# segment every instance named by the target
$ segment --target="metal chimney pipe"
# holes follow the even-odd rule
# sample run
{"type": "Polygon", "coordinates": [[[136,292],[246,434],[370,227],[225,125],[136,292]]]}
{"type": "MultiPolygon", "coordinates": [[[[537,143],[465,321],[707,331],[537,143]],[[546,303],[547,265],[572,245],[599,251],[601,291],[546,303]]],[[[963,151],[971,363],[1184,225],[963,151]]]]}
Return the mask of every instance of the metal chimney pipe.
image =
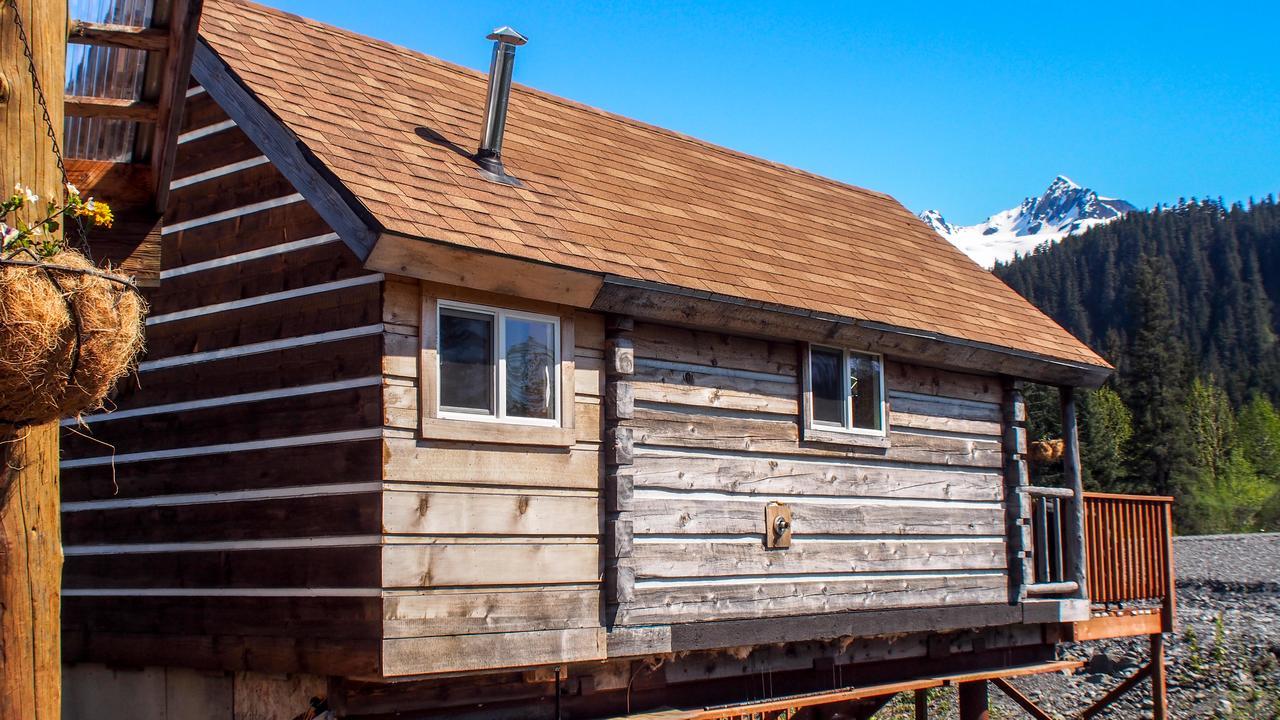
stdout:
{"type": "Polygon", "coordinates": [[[501,26],[486,37],[494,41],[481,141],[475,159],[486,170],[500,176],[505,176],[501,160],[503,137],[507,115],[516,47],[527,43],[527,38],[508,26],[501,26]]]}

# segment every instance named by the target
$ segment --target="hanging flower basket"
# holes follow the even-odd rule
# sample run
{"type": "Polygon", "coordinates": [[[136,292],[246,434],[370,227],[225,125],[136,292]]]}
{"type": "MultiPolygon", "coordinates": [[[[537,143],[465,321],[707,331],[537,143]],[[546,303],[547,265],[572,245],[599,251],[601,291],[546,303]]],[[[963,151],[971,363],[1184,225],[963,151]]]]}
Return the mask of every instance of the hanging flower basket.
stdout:
{"type": "MultiPolygon", "coordinates": [[[[87,218],[95,224],[110,226],[110,208],[90,200],[81,201],[74,187],[68,186],[69,196],[66,207],[47,206],[44,219],[34,223],[0,224],[5,244],[0,255],[0,427],[38,424],[100,408],[115,382],[128,372],[142,347],[146,306],[130,279],[96,267],[84,254],[66,246],[56,235],[61,217],[87,218]]],[[[22,186],[2,206],[5,216],[16,217],[21,209],[35,204],[39,198],[22,186]]]]}

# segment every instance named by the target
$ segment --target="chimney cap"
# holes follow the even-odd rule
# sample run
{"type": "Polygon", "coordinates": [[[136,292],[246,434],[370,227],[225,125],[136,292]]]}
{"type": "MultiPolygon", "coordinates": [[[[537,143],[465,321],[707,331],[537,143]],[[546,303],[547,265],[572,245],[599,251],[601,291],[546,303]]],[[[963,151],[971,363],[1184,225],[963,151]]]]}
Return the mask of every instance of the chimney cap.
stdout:
{"type": "Polygon", "coordinates": [[[504,25],[494,29],[485,39],[499,41],[511,44],[517,46],[523,45],[527,43],[527,38],[517,31],[509,26],[504,25]]]}

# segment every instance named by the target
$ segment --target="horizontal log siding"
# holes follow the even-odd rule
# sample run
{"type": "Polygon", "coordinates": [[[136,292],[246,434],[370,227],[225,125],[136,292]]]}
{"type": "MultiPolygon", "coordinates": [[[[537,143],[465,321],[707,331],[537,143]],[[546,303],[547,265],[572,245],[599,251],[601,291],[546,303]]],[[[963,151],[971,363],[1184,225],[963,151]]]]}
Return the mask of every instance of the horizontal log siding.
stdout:
{"type": "MultiPolygon", "coordinates": [[[[389,675],[475,670],[603,658],[604,650],[600,613],[600,464],[602,319],[587,313],[575,315],[575,445],[561,448],[419,439],[419,333],[422,290],[417,281],[392,277],[387,279],[382,321],[384,325],[383,398],[385,426],[383,528],[394,542],[383,549],[385,672],[389,675]]],[[[485,304],[503,305],[498,298],[485,304]]]]}
{"type": "MultiPolygon", "coordinates": [[[[382,629],[382,514],[381,277],[368,273],[306,202],[296,201],[242,213],[296,192],[235,125],[180,143],[163,239],[162,285],[149,294],[148,352],[137,374],[122,383],[110,412],[88,415],[80,425],[68,423],[63,436],[66,659],[272,671],[367,675],[379,672],[382,629]]],[[[189,98],[183,133],[214,126],[228,119],[205,92],[189,98]]]]}
{"type": "Polygon", "coordinates": [[[1000,388],[998,380],[888,361],[885,378],[891,407],[889,448],[841,446],[800,441],[798,367],[801,360],[799,346],[637,322],[634,329],[635,373],[629,377],[635,400],[634,418],[617,421],[633,437],[633,463],[619,471],[631,488],[619,492],[609,553],[619,578],[609,613],[617,625],[650,625],[862,610],[1003,602],[1007,597],[1001,458],[1000,388]],[[768,550],[763,547],[765,505],[771,501],[787,502],[793,509],[794,540],[790,549],[768,550]]]}

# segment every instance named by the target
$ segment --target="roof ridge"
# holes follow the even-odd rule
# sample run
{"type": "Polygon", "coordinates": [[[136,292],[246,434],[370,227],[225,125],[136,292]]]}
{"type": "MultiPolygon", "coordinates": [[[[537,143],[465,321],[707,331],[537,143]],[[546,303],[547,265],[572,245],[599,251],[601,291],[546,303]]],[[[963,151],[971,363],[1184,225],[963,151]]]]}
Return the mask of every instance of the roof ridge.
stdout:
{"type": "MultiPolygon", "coordinates": [[[[682,132],[591,105],[520,83],[513,83],[513,87],[561,105],[600,114],[640,129],[670,137],[709,150],[758,163],[783,171],[789,172],[841,188],[848,189],[896,202],[896,198],[887,193],[840,180],[808,170],[738,150],[682,132]]],[[[437,65],[488,82],[486,73],[412,48],[266,5],[252,0],[215,0],[221,2],[235,4],[287,17],[301,22],[413,55],[437,65]]]]}

